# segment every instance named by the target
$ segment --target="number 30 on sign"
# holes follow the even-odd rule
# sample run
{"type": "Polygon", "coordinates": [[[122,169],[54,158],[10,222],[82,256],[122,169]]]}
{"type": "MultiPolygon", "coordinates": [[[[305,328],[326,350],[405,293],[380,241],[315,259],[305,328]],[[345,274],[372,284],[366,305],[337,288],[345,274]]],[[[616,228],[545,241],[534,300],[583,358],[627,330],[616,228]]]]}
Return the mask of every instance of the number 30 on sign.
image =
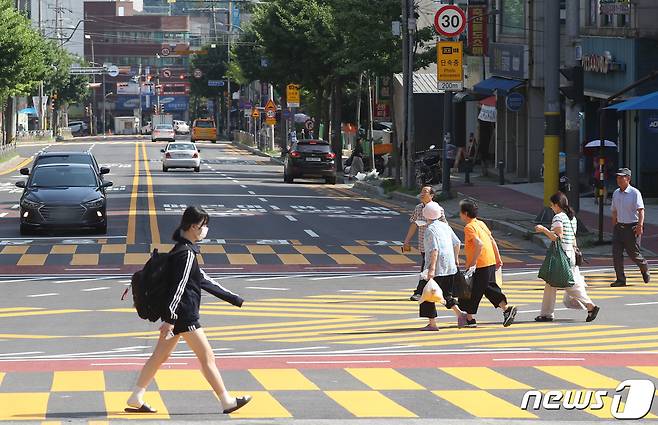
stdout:
{"type": "Polygon", "coordinates": [[[444,5],[435,13],[434,26],[437,33],[445,37],[456,37],[464,31],[466,22],[466,16],[463,10],[459,6],[453,5],[444,5]]]}

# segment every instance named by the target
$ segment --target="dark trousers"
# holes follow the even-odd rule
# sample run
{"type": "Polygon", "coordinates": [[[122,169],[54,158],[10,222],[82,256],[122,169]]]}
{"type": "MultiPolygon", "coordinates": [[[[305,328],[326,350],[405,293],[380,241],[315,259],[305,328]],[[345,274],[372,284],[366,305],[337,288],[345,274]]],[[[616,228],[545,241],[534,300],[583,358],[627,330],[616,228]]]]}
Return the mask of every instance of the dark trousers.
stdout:
{"type": "Polygon", "coordinates": [[[636,237],[634,233],[634,229],[637,223],[627,224],[618,223],[614,228],[613,233],[612,245],[613,261],[617,281],[626,282],[624,270],[624,261],[623,252],[625,250],[629,258],[639,266],[641,272],[646,273],[648,270],[648,264],[646,260],[642,255],[640,251],[641,237],[636,237]]]}
{"type": "MultiPolygon", "coordinates": [[[[453,282],[454,276],[436,276],[434,279],[441,289],[443,293],[443,297],[446,301],[445,308],[450,309],[457,304],[456,299],[452,296],[453,288],[453,282]]],[[[436,304],[432,302],[424,302],[419,305],[419,317],[432,318],[436,318],[438,314],[437,313],[436,304]]],[[[428,281],[422,279],[418,286],[421,286],[420,295],[428,281]]]]}
{"type": "Polygon", "coordinates": [[[493,306],[497,308],[501,302],[507,303],[506,297],[499,286],[497,285],[495,277],[495,264],[487,267],[477,268],[474,273],[473,280],[472,294],[470,299],[464,302],[465,311],[469,314],[477,314],[478,308],[483,295],[490,301],[493,306]]]}
{"type": "MultiPolygon", "coordinates": [[[[426,282],[425,280],[420,279],[418,283],[416,290],[415,288],[414,294],[421,295],[426,282]]],[[[421,272],[424,271],[425,261],[425,254],[424,252],[420,252],[421,258],[421,269],[420,267],[421,272]]],[[[424,317],[426,316],[421,316],[424,317]]]]}

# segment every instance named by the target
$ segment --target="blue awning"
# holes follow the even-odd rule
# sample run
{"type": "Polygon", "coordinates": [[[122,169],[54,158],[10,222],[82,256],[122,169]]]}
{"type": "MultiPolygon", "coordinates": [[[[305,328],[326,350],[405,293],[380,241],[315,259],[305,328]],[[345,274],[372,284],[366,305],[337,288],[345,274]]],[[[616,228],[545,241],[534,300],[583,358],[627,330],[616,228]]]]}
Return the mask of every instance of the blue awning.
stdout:
{"type": "Polygon", "coordinates": [[[35,108],[33,107],[28,107],[18,111],[19,114],[24,114],[37,116],[38,114],[35,108]]]}
{"type": "Polygon", "coordinates": [[[497,77],[491,77],[474,85],[474,91],[490,95],[494,94],[496,92],[503,95],[507,94],[510,90],[514,89],[524,84],[524,81],[515,80],[497,77]]]}
{"type": "Polygon", "coordinates": [[[654,92],[649,94],[631,99],[617,104],[612,105],[604,109],[613,109],[619,111],[642,110],[658,110],[658,92],[654,92]]]}

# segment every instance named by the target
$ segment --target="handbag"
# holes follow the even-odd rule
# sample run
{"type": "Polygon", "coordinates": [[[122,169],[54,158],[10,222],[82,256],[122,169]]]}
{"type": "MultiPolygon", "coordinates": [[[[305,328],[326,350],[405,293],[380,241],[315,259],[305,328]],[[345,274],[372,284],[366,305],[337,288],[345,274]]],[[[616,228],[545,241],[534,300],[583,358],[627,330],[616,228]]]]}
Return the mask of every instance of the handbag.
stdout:
{"type": "Polygon", "coordinates": [[[570,220],[569,223],[571,227],[574,234],[574,242],[573,247],[574,245],[575,261],[575,265],[578,266],[582,266],[584,260],[583,257],[582,253],[578,247],[577,244],[576,233],[570,220]]]}
{"type": "Polygon", "coordinates": [[[453,296],[457,298],[461,301],[470,299],[472,294],[473,278],[472,274],[467,277],[464,272],[458,271],[455,275],[453,279],[453,296]]]}
{"type": "Polygon", "coordinates": [[[575,283],[570,261],[561,244],[560,237],[552,242],[547,252],[546,257],[539,271],[538,276],[551,286],[557,288],[563,288],[572,287],[575,283]]]}

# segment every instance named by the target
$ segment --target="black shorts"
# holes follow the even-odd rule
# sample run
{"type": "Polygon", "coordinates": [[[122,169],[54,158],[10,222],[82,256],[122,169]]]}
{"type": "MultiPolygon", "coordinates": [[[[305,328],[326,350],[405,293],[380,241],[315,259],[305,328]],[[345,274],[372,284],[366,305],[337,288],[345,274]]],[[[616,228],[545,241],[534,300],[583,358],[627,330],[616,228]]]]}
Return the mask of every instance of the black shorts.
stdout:
{"type": "Polygon", "coordinates": [[[178,322],[174,325],[173,332],[174,336],[182,333],[194,331],[194,330],[202,328],[198,320],[197,321],[191,322],[178,322]]]}

